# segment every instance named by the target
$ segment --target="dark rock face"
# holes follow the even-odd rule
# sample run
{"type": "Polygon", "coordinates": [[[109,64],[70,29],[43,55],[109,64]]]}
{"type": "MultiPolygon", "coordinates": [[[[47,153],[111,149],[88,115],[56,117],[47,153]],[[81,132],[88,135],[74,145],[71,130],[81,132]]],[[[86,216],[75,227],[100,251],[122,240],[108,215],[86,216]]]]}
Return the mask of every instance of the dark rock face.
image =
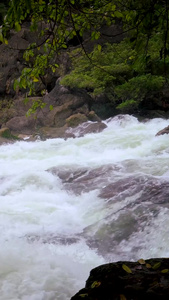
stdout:
{"type": "Polygon", "coordinates": [[[79,291],[76,295],[71,298],[71,300],[79,300],[83,299],[90,300],[111,300],[109,299],[118,300],[138,300],[147,299],[145,300],[154,299],[159,300],[163,299],[165,300],[169,298],[169,258],[162,258],[158,259],[139,260],[138,262],[128,262],[128,261],[106,264],[98,267],[92,270],[88,279],[87,279],[85,288],[79,291]]]}

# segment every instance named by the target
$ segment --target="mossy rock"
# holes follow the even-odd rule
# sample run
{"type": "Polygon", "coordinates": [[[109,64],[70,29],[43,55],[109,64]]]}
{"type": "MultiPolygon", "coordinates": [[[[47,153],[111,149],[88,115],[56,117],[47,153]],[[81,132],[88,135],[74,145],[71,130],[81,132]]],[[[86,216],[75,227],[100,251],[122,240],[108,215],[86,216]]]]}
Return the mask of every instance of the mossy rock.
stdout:
{"type": "Polygon", "coordinates": [[[75,114],[66,119],[66,123],[68,127],[76,127],[80,124],[85,122],[89,120],[88,119],[84,114],[78,113],[76,114],[75,114]]]}
{"type": "Polygon", "coordinates": [[[20,139],[16,136],[12,134],[11,133],[9,128],[5,127],[6,128],[1,128],[0,131],[0,137],[8,139],[13,139],[18,140],[20,139]]]}
{"type": "Polygon", "coordinates": [[[94,111],[90,111],[88,115],[88,119],[91,121],[96,122],[101,122],[101,120],[94,111]]]}

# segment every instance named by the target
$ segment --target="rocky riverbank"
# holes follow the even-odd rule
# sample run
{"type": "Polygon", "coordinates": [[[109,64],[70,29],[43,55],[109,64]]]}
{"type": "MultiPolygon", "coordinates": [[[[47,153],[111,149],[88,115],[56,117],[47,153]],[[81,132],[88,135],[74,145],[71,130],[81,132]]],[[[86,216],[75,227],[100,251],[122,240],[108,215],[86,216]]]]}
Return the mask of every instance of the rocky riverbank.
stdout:
{"type": "MultiPolygon", "coordinates": [[[[47,138],[62,138],[75,137],[75,135],[70,132],[70,128],[74,128],[86,122],[89,122],[88,126],[81,130],[81,135],[91,132],[99,132],[105,128],[106,126],[97,115],[94,111],[90,109],[90,102],[91,100],[89,95],[83,91],[72,91],[60,85],[59,80],[58,80],[54,88],[51,92],[42,97],[30,97],[26,104],[23,97],[16,98],[11,104],[0,111],[0,122],[1,128],[8,128],[12,135],[16,136],[21,139],[27,139],[34,140],[37,138],[44,140],[47,138]],[[35,113],[31,113],[32,105],[38,101],[44,104],[42,108],[38,108],[35,113]]],[[[0,135],[4,137],[1,133],[0,135]]]]}
{"type": "MultiPolygon", "coordinates": [[[[63,50],[60,56],[55,58],[54,62],[61,66],[53,74],[49,69],[46,73],[43,79],[43,84],[38,82],[35,85],[34,97],[30,97],[26,98],[28,91],[21,88],[14,89],[14,81],[19,78],[25,65],[25,61],[23,57],[24,50],[33,42],[36,42],[38,37],[36,33],[30,32],[28,23],[24,23],[20,32],[11,31],[9,38],[8,45],[4,44],[0,44],[0,128],[8,128],[12,135],[16,136],[20,139],[35,140],[39,138],[43,140],[47,138],[62,138],[75,137],[69,128],[74,128],[86,122],[91,122],[90,129],[87,127],[87,132],[98,132],[104,129],[105,127],[101,120],[114,116],[120,113],[106,97],[106,95],[100,95],[96,97],[92,96],[85,90],[71,89],[60,84],[60,79],[70,71],[70,61],[68,53],[63,50]]],[[[163,100],[167,101],[169,94],[167,89],[156,101],[153,97],[153,102],[149,104],[147,110],[142,111],[138,117],[145,118],[169,118],[168,109],[163,100]]],[[[121,40],[124,37],[118,34],[122,30],[117,24],[112,26],[103,28],[104,33],[108,32],[110,37],[113,33],[117,33],[117,37],[107,39],[107,42],[113,43],[121,40]]],[[[87,51],[90,52],[94,46],[93,41],[87,42],[87,38],[85,46],[87,51]]],[[[97,42],[101,44],[106,43],[100,38],[97,42]]],[[[4,142],[2,135],[0,143],[4,142]]],[[[86,134],[83,127],[83,134],[86,134]]]]}

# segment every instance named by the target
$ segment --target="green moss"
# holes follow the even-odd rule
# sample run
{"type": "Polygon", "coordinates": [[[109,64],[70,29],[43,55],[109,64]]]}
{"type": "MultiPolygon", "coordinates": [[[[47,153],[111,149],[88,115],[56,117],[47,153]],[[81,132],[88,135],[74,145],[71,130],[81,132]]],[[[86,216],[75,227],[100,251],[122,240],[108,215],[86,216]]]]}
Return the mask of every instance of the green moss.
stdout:
{"type": "Polygon", "coordinates": [[[20,139],[16,136],[12,134],[11,133],[9,129],[5,129],[1,134],[1,138],[2,137],[7,139],[18,140],[20,139]]]}

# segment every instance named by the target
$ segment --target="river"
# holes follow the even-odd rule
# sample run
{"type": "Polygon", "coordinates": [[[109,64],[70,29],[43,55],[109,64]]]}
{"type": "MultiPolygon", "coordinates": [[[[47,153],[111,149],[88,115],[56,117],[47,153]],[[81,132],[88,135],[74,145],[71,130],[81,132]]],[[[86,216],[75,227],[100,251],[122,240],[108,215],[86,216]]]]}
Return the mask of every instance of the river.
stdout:
{"type": "Polygon", "coordinates": [[[31,142],[21,141],[12,144],[0,146],[0,282],[0,300],[69,300],[79,289],[83,287],[91,269],[103,263],[126,259],[131,260],[154,257],[167,257],[169,253],[169,186],[169,135],[155,136],[158,131],[169,125],[169,120],[155,119],[140,123],[136,118],[127,115],[106,120],[107,128],[99,134],[88,134],[82,137],[31,142]]]}

